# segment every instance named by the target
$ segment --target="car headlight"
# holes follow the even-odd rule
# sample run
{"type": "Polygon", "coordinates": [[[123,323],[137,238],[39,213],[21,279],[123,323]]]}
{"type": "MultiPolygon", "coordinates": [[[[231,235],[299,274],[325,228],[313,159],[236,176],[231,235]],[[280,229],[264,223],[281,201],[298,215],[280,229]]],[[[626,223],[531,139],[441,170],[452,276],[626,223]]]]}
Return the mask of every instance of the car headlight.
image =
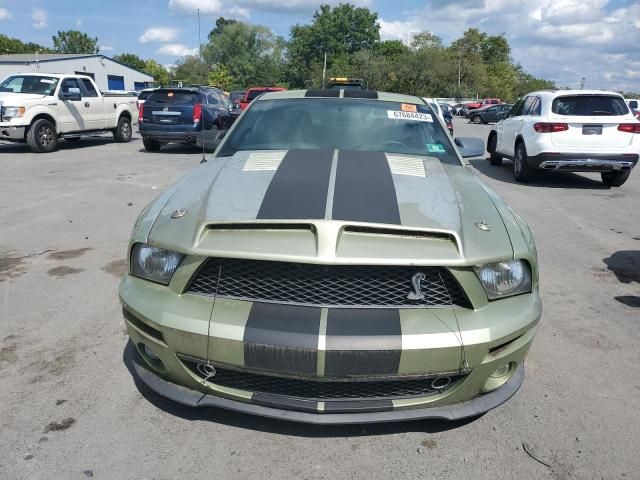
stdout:
{"type": "Polygon", "coordinates": [[[169,284],[172,277],[184,257],[183,254],[145,244],[139,243],[134,245],[131,255],[131,274],[151,281],[165,285],[169,284]]]}
{"type": "Polygon", "coordinates": [[[23,116],[25,112],[25,107],[13,107],[3,106],[2,109],[2,120],[7,119],[18,118],[23,116]]]}
{"type": "Polygon", "coordinates": [[[476,266],[474,269],[484,288],[489,299],[495,299],[530,292],[531,290],[531,272],[528,263],[520,260],[511,260],[476,266]]]}

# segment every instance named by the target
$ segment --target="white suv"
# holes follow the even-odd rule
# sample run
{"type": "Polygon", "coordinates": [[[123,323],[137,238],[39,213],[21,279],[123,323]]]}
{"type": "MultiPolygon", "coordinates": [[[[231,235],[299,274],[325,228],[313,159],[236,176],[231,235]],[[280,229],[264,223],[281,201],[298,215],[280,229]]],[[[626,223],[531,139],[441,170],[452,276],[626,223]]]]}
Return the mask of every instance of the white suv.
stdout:
{"type": "Polygon", "coordinates": [[[622,96],[614,92],[595,90],[548,90],[530,93],[515,103],[505,118],[497,123],[490,132],[487,143],[487,149],[491,165],[501,165],[503,157],[513,159],[513,170],[515,179],[520,182],[529,181],[535,170],[558,170],[578,172],[601,172],[602,180],[608,186],[620,186],[626,181],[640,154],[640,122],[634,118],[622,96]]]}

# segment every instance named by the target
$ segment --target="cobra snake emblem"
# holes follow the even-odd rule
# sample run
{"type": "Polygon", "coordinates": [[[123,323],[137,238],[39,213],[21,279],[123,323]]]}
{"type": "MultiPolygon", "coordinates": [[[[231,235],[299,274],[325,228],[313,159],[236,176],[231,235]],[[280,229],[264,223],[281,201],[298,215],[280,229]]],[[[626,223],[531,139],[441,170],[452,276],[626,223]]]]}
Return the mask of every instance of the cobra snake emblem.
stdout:
{"type": "Polygon", "coordinates": [[[412,277],[411,282],[412,280],[413,290],[408,293],[407,298],[410,300],[424,300],[425,296],[422,291],[421,282],[426,279],[426,275],[423,273],[415,273],[412,277]]]}

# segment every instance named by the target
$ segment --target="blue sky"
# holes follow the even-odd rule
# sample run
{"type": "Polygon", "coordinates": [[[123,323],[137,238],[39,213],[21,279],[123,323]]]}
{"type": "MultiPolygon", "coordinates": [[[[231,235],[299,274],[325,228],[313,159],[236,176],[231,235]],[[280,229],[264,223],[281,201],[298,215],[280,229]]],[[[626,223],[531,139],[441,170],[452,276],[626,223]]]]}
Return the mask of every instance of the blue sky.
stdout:
{"type": "MultiPolygon", "coordinates": [[[[351,0],[355,4],[367,6],[379,14],[382,38],[397,38],[408,41],[413,33],[429,29],[448,42],[458,37],[469,27],[477,27],[492,34],[505,34],[513,48],[512,57],[533,74],[554,80],[560,85],[574,87],[585,77],[587,87],[621,89],[640,92],[640,0],[619,0],[351,0]]],[[[197,50],[198,40],[196,9],[200,7],[202,14],[202,39],[206,37],[218,16],[234,17],[244,21],[270,26],[276,33],[287,37],[290,26],[296,23],[307,23],[320,2],[313,0],[88,0],[82,2],[67,0],[0,0],[0,33],[51,46],[51,36],[58,30],[77,29],[98,37],[103,53],[109,55],[126,52],[135,53],[144,58],[153,58],[166,65],[174,63],[180,56],[197,50]]],[[[336,0],[324,0],[330,4],[338,4],[336,0]]]]}

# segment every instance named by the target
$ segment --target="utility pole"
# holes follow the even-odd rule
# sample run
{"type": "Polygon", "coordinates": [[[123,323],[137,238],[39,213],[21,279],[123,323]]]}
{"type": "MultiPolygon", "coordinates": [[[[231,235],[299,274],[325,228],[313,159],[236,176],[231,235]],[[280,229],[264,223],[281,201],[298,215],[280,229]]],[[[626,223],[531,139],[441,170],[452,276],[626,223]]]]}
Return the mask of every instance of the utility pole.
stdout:
{"type": "Polygon", "coordinates": [[[322,78],[322,89],[326,88],[325,87],[326,68],[327,56],[326,50],[325,49],[324,56],[324,60],[322,78]]]}
{"type": "Polygon", "coordinates": [[[198,38],[199,52],[199,56],[201,62],[202,60],[202,51],[201,34],[200,15],[200,10],[198,7],[197,11],[198,23],[198,38]]]}

